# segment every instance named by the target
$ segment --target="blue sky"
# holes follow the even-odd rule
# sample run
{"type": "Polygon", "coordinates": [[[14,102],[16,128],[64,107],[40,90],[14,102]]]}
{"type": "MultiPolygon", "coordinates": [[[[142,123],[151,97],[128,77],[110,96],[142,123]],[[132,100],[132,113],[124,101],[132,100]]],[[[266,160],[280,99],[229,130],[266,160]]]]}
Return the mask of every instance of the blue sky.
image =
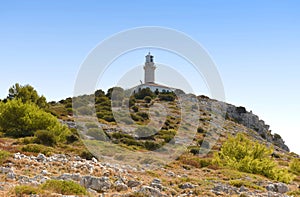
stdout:
{"type": "MultiPolygon", "coordinates": [[[[282,136],[292,151],[300,153],[299,141],[300,137],[298,124],[300,107],[299,103],[300,99],[300,37],[300,3],[296,1],[267,0],[263,1],[223,1],[219,0],[201,1],[100,1],[93,0],[87,1],[46,1],[31,0],[25,1],[3,0],[0,6],[0,98],[7,96],[8,88],[16,82],[32,85],[49,100],[58,100],[72,95],[74,83],[81,64],[90,51],[100,42],[111,35],[123,30],[141,26],[159,26],[171,28],[181,31],[190,36],[204,47],[215,62],[223,81],[227,102],[243,106],[257,114],[269,124],[272,130],[282,136]]],[[[124,58],[115,62],[115,67],[122,66],[132,67],[143,63],[145,51],[132,52],[132,58],[124,58]]],[[[168,54],[154,50],[157,62],[172,65],[179,70],[188,65],[176,63],[174,59],[167,60],[168,54]]],[[[193,82],[199,88],[194,91],[200,94],[208,94],[207,90],[200,81],[193,82]]],[[[110,86],[109,81],[103,84],[103,89],[110,86]]],[[[119,74],[112,79],[113,86],[119,74]]],[[[108,71],[107,76],[111,76],[108,71]]]]}

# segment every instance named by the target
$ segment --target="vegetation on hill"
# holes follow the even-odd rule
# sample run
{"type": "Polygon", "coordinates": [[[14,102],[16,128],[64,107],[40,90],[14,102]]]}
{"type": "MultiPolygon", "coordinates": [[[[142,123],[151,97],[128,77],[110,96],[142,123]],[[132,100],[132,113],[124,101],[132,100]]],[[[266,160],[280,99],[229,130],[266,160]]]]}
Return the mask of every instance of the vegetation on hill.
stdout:
{"type": "Polygon", "coordinates": [[[55,141],[63,141],[69,133],[68,128],[60,124],[60,122],[55,117],[41,109],[35,104],[30,102],[24,103],[19,99],[12,99],[14,100],[9,100],[5,103],[0,103],[0,127],[1,131],[7,136],[16,137],[20,137],[33,136],[39,130],[44,130],[52,133],[55,137],[55,141]]]}
{"type": "Polygon", "coordinates": [[[275,161],[271,157],[273,150],[258,142],[252,141],[242,134],[239,134],[235,137],[229,137],[227,141],[223,143],[221,150],[217,153],[215,153],[213,162],[218,165],[224,167],[229,167],[244,172],[263,175],[271,179],[276,180],[287,183],[291,182],[293,179],[293,175],[289,174],[288,169],[284,168],[279,168],[275,161]]]}
{"type": "MultiPolygon", "coordinates": [[[[49,156],[55,153],[81,156],[83,158],[91,160],[94,156],[89,152],[81,141],[73,123],[74,114],[88,116],[95,112],[99,122],[103,126],[102,130],[97,123],[87,122],[81,126],[86,129],[84,132],[83,141],[88,139],[93,142],[108,141],[130,150],[140,152],[154,151],[160,149],[167,143],[175,144],[175,138],[181,123],[181,112],[175,92],[153,92],[149,89],[143,89],[129,96],[130,92],[119,87],[110,88],[106,93],[101,90],[95,91],[94,95],[85,95],[74,98],[68,98],[55,102],[47,103],[45,97],[39,95],[31,85],[22,86],[16,83],[9,91],[8,97],[0,102],[0,130],[2,139],[0,141],[0,164],[7,165],[12,162],[12,152],[21,152],[35,155],[42,153],[49,156]],[[148,125],[153,114],[158,117],[160,130],[148,125]],[[134,130],[123,130],[117,127],[117,120],[126,126],[131,125],[136,125],[134,130]],[[152,108],[156,103],[163,105],[168,113],[160,118],[162,111],[152,108]],[[124,107],[129,107],[130,117],[124,116],[118,110],[124,107]],[[6,146],[5,141],[10,142],[10,146],[6,146]],[[115,114],[111,108],[117,109],[115,114]],[[90,105],[91,100],[95,105],[90,105]],[[63,123],[69,124],[69,128],[63,123]],[[124,96],[128,98],[123,100],[124,96]]],[[[156,172],[148,171],[143,174],[135,174],[134,176],[143,176],[142,181],[145,177],[158,178],[168,171],[174,171],[178,176],[170,174],[161,178],[164,186],[172,188],[174,193],[183,193],[187,183],[195,195],[201,196],[205,193],[204,188],[208,191],[212,190],[212,181],[227,184],[234,187],[240,187],[244,186],[251,190],[266,190],[257,182],[268,181],[278,181],[286,183],[296,182],[300,184],[300,160],[295,155],[267,146],[265,139],[260,137],[255,130],[246,127],[239,122],[229,118],[225,119],[223,125],[220,125],[221,115],[206,104],[209,98],[203,96],[200,112],[199,125],[192,142],[186,151],[174,161],[156,172]],[[199,157],[203,147],[211,151],[204,157],[199,157]],[[214,125],[221,126],[222,132],[209,132],[219,130],[214,125]],[[205,175],[205,180],[198,178],[205,175]],[[216,138],[216,143],[210,143],[216,138]],[[199,190],[193,188],[204,187],[199,190]]],[[[88,194],[87,190],[76,183],[71,181],[49,180],[43,184],[36,186],[23,185],[15,187],[13,192],[20,196],[34,194],[46,194],[53,192],[68,195],[84,195],[88,194]]],[[[246,109],[239,107],[237,113],[246,113],[246,109]]],[[[117,159],[126,159],[127,155],[117,155],[117,159]]],[[[152,159],[143,160],[144,164],[151,164],[152,159]]],[[[69,167],[60,165],[63,172],[69,167]]],[[[100,177],[100,172],[96,170],[93,173],[100,177]]],[[[113,180],[116,181],[116,174],[112,174],[113,180]]],[[[169,196],[172,191],[165,191],[169,196]]],[[[295,190],[290,194],[298,194],[295,190]]],[[[186,126],[185,131],[190,131],[186,126]]],[[[276,134],[273,138],[279,138],[276,134]]],[[[191,111],[197,109],[192,107],[191,111]]],[[[24,164],[20,163],[15,166],[24,164]]]]}
{"type": "Polygon", "coordinates": [[[23,86],[17,83],[16,84],[12,86],[9,90],[9,94],[7,98],[8,100],[13,99],[19,99],[24,103],[28,103],[28,102],[36,104],[38,107],[46,109],[48,106],[45,96],[39,96],[38,93],[32,86],[28,85],[23,86]]]}

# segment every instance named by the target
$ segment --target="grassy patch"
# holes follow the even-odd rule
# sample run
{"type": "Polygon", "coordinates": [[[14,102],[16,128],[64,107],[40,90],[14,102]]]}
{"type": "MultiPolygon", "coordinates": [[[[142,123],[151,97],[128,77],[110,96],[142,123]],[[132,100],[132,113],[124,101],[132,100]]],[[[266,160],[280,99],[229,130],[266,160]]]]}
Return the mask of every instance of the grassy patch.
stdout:
{"type": "Polygon", "coordinates": [[[291,191],[287,193],[287,195],[292,196],[300,196],[300,190],[294,190],[296,191],[291,191]]]}
{"type": "Polygon", "coordinates": [[[210,166],[212,161],[210,158],[201,158],[197,156],[195,156],[191,154],[186,154],[184,155],[183,155],[179,157],[179,161],[184,164],[192,166],[197,168],[201,168],[210,166]]]}
{"type": "Polygon", "coordinates": [[[248,188],[252,188],[258,190],[264,191],[265,190],[264,188],[253,183],[249,181],[243,180],[230,180],[229,183],[231,185],[240,188],[238,187],[244,186],[248,188]]]}
{"type": "Polygon", "coordinates": [[[24,152],[38,153],[42,153],[46,155],[51,155],[54,151],[54,149],[53,148],[38,144],[30,144],[23,146],[21,150],[24,152]]]}
{"type": "Polygon", "coordinates": [[[291,172],[297,175],[300,175],[300,159],[294,159],[290,162],[289,167],[291,172]]]}
{"type": "Polygon", "coordinates": [[[65,195],[86,195],[87,193],[86,189],[78,184],[72,181],[53,180],[47,180],[46,182],[41,185],[41,187],[42,189],[65,195]]]}
{"type": "Polygon", "coordinates": [[[18,196],[29,195],[34,194],[38,194],[40,193],[40,189],[36,187],[27,185],[18,185],[20,186],[16,186],[14,189],[15,194],[18,196]]]}
{"type": "Polygon", "coordinates": [[[0,150],[0,164],[3,164],[10,156],[11,155],[10,152],[4,150],[0,150]]]}
{"type": "Polygon", "coordinates": [[[218,153],[214,155],[213,163],[218,165],[222,167],[227,167],[241,171],[249,173],[262,175],[268,178],[286,183],[290,183],[294,178],[292,174],[290,174],[286,168],[280,168],[278,165],[270,156],[273,150],[260,143],[251,140],[243,134],[239,134],[235,137],[231,137],[223,144],[221,149],[218,153]]]}

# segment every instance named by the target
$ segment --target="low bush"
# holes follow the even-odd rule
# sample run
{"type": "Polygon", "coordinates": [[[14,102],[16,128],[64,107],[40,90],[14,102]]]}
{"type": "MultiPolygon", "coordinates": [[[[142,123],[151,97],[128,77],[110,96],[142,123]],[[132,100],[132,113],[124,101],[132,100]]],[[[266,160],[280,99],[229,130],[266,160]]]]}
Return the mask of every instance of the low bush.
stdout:
{"type": "Polygon", "coordinates": [[[150,96],[145,96],[144,99],[146,103],[150,103],[152,99],[150,96]]]}
{"type": "Polygon", "coordinates": [[[263,175],[271,179],[283,182],[288,183],[292,181],[293,177],[288,171],[287,169],[279,168],[275,161],[271,158],[271,154],[273,150],[258,142],[252,141],[242,134],[239,134],[235,137],[230,137],[222,146],[220,151],[214,155],[213,163],[220,166],[229,167],[244,172],[263,175]]]}
{"type": "Polygon", "coordinates": [[[121,138],[120,141],[121,142],[124,144],[128,145],[129,146],[143,146],[143,143],[137,140],[128,138],[121,138]]]}
{"type": "Polygon", "coordinates": [[[86,189],[78,184],[72,181],[54,180],[47,180],[46,182],[41,185],[41,188],[45,190],[51,191],[57,193],[65,195],[86,195],[87,193],[86,189]]]}
{"type": "Polygon", "coordinates": [[[295,174],[298,175],[300,175],[300,159],[294,159],[290,162],[289,167],[290,171],[295,174]]]}
{"type": "Polygon", "coordinates": [[[199,154],[200,150],[200,147],[194,147],[190,149],[190,153],[194,154],[195,155],[199,154]]]}
{"type": "Polygon", "coordinates": [[[161,101],[174,101],[176,97],[174,93],[160,93],[158,96],[161,101]]]}
{"type": "Polygon", "coordinates": [[[249,181],[243,180],[230,180],[229,183],[230,185],[240,188],[242,186],[244,186],[248,188],[252,188],[258,190],[262,190],[263,192],[264,188],[249,181]]]}
{"type": "Polygon", "coordinates": [[[161,148],[162,145],[159,143],[152,141],[145,141],[144,145],[147,150],[153,151],[158,149],[161,148]]]}
{"type": "Polygon", "coordinates": [[[300,190],[299,189],[297,190],[291,191],[287,193],[287,195],[292,196],[300,196],[300,190]]]}
{"type": "Polygon", "coordinates": [[[134,121],[143,121],[143,118],[139,116],[134,113],[133,114],[132,112],[131,117],[134,121]]]}
{"type": "Polygon", "coordinates": [[[149,89],[151,88],[145,88],[138,91],[138,92],[134,94],[134,97],[137,99],[143,99],[147,96],[152,97],[150,98],[154,98],[156,96],[155,93],[154,93],[149,89]]]}
{"type": "Polygon", "coordinates": [[[126,138],[130,139],[134,139],[133,138],[131,135],[119,132],[116,132],[112,134],[112,137],[116,139],[126,138]]]}
{"type": "Polygon", "coordinates": [[[205,131],[202,127],[198,127],[197,130],[198,133],[205,133],[205,131]]]}
{"type": "Polygon", "coordinates": [[[46,155],[51,155],[54,151],[54,149],[50,147],[45,146],[40,144],[28,144],[24,146],[20,149],[25,152],[38,153],[42,153],[46,155]]]}
{"type": "Polygon", "coordinates": [[[20,138],[18,141],[22,144],[27,145],[25,144],[30,144],[35,143],[36,139],[35,137],[23,137],[25,138],[20,138]]]}
{"type": "Polygon", "coordinates": [[[190,154],[186,154],[184,155],[183,155],[179,157],[179,161],[181,161],[181,163],[192,166],[197,168],[201,168],[209,166],[212,164],[212,160],[209,158],[200,158],[199,156],[195,156],[190,154]]]}
{"type": "Polygon", "coordinates": [[[115,122],[115,120],[112,114],[108,115],[104,115],[103,118],[105,121],[110,122],[115,122]]]}
{"type": "Polygon", "coordinates": [[[144,112],[137,112],[136,115],[137,115],[141,117],[142,117],[143,120],[148,120],[149,118],[149,117],[148,113],[144,112]]]}
{"type": "Polygon", "coordinates": [[[163,139],[165,143],[168,143],[173,140],[171,139],[174,139],[174,136],[172,135],[168,135],[166,134],[159,137],[162,139],[163,139]]]}
{"type": "Polygon", "coordinates": [[[0,166],[2,164],[10,157],[11,153],[7,151],[3,150],[0,150],[0,166]]]}
{"type": "Polygon", "coordinates": [[[36,194],[40,193],[39,188],[27,185],[19,185],[15,187],[14,190],[16,195],[18,196],[29,195],[36,194]]]}
{"type": "Polygon", "coordinates": [[[37,130],[39,131],[35,132],[35,140],[38,144],[42,144],[48,146],[53,146],[57,144],[57,140],[56,137],[53,132],[52,132],[45,130],[37,130]]]}
{"type": "Polygon", "coordinates": [[[134,107],[133,105],[131,109],[135,112],[138,112],[139,110],[139,109],[135,104],[134,107]]]}
{"type": "Polygon", "coordinates": [[[60,123],[57,118],[41,109],[36,105],[32,103],[24,103],[20,100],[12,99],[14,100],[10,100],[4,104],[1,104],[0,126],[1,130],[5,135],[18,138],[21,137],[33,136],[37,130],[47,130],[52,132],[56,136],[59,141],[64,141],[66,136],[70,133],[69,129],[65,126],[60,123]]]}
{"type": "Polygon", "coordinates": [[[80,157],[87,160],[91,160],[94,156],[95,157],[91,152],[87,150],[84,150],[80,153],[80,157]]]}

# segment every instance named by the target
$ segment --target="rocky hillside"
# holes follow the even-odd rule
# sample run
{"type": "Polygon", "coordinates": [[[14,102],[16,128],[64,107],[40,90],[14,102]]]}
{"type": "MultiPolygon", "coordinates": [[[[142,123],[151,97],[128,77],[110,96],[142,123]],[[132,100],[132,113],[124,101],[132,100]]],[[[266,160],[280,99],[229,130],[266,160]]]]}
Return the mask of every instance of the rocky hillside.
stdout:
{"type": "MultiPolygon", "coordinates": [[[[191,96],[184,100],[185,105],[179,102],[179,98],[171,93],[156,95],[148,91],[130,97],[127,103],[111,101],[112,95],[112,89],[105,93],[99,89],[94,95],[86,95],[75,99],[69,98],[56,102],[51,102],[44,111],[57,117],[61,123],[67,125],[70,131],[66,133],[64,140],[58,140],[50,133],[38,131],[31,136],[9,137],[4,133],[0,141],[0,161],[1,167],[0,196],[122,196],[126,197],[151,196],[278,196],[300,196],[299,186],[300,182],[300,159],[298,155],[290,152],[287,146],[278,134],[272,134],[267,125],[255,115],[244,108],[217,101],[204,96],[191,96]],[[95,105],[98,124],[93,123],[90,118],[90,100],[95,101],[95,105]],[[163,151],[168,144],[174,145],[174,149],[167,152],[162,160],[155,160],[155,154],[163,151]],[[122,109],[129,106],[130,118],[122,114],[122,109]],[[199,120],[195,121],[191,115],[199,112],[199,120]],[[193,120],[196,124],[196,131],[192,133],[193,124],[193,120]],[[81,122],[75,120],[75,114],[80,117],[81,122]],[[71,106],[75,103],[78,107],[74,110],[71,106]],[[178,138],[182,128],[183,138],[178,138]],[[190,141],[186,140],[185,136],[192,137],[190,141]],[[87,149],[87,145],[92,145],[93,149],[87,149]],[[158,132],[151,129],[159,127],[158,132]],[[148,133],[140,136],[139,132],[148,133]],[[181,120],[184,116],[188,120],[181,120]],[[180,155],[175,154],[180,150],[180,155]]],[[[118,89],[118,94],[123,94],[123,90],[118,89]]]]}
{"type": "Polygon", "coordinates": [[[256,132],[257,134],[258,135],[253,135],[251,136],[259,140],[265,140],[270,143],[285,151],[289,152],[289,149],[279,134],[271,134],[270,127],[269,125],[268,125],[256,115],[251,112],[253,111],[247,111],[245,107],[237,107],[231,104],[225,103],[218,101],[210,99],[207,97],[203,96],[199,96],[199,101],[205,105],[201,105],[201,107],[208,111],[213,110],[208,108],[213,105],[215,109],[217,105],[218,106],[222,107],[223,117],[225,114],[225,119],[228,120],[235,122],[238,124],[242,125],[256,132]]]}

